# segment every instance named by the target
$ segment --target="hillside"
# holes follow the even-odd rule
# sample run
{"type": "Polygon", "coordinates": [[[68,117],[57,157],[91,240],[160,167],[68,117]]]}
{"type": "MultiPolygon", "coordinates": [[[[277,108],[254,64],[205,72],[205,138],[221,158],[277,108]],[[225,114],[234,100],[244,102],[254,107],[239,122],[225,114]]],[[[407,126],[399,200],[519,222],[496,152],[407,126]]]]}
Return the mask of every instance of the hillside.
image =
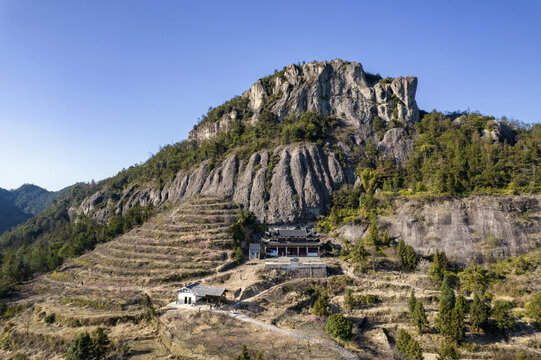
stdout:
{"type": "Polygon", "coordinates": [[[38,186],[30,184],[25,184],[16,189],[12,190],[0,189],[0,234],[13,227],[24,222],[28,219],[50,206],[53,200],[65,194],[69,188],[66,188],[56,192],[51,192],[38,186]]]}
{"type": "MultiPolygon", "coordinates": [[[[541,343],[534,324],[541,319],[533,309],[539,290],[539,256],[541,213],[541,124],[527,125],[476,113],[427,113],[418,109],[415,99],[417,77],[388,78],[366,72],[360,63],[335,60],[287,66],[274,74],[256,81],[246,92],[209,111],[194,128],[187,140],[165,147],[142,164],[131,167],[102,182],[75,185],[43,211],[1,236],[0,295],[4,298],[2,352],[6,358],[22,351],[32,358],[62,358],[77,335],[103,327],[112,341],[111,353],[137,359],[165,358],[210,359],[234,358],[246,344],[254,358],[258,349],[268,358],[398,358],[400,330],[407,329],[426,353],[436,356],[440,343],[455,347],[468,359],[507,358],[505,354],[535,356],[541,343]],[[246,262],[248,240],[261,228],[256,223],[270,225],[313,223],[324,240],[323,253],[330,277],[323,279],[294,278],[281,272],[265,270],[262,261],[246,262]],[[197,308],[180,310],[164,306],[174,300],[174,288],[192,281],[226,288],[230,305],[241,310],[241,314],[197,308]],[[351,337],[338,342],[324,330],[328,315],[342,312],[353,324],[351,337]],[[407,302],[412,289],[426,309],[428,325],[415,333],[407,302]],[[463,307],[472,305],[490,307],[482,324],[463,307]],[[459,322],[452,334],[442,323],[459,322]],[[435,320],[448,315],[447,321],[435,320]]],[[[30,210],[38,203],[29,195],[20,197],[18,205],[30,210]]]]}

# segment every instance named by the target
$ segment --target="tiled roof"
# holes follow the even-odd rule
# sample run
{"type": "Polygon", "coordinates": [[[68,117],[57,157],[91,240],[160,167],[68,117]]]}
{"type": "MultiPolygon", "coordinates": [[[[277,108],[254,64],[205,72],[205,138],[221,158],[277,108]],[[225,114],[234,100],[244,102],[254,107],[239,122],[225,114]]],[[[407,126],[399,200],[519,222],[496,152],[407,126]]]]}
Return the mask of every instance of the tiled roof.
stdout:
{"type": "MultiPolygon", "coordinates": [[[[199,283],[195,283],[184,287],[186,289],[187,289],[195,295],[198,296],[222,296],[225,291],[225,288],[209,287],[200,285],[199,283]]],[[[179,291],[182,290],[181,288],[179,291]]]]}

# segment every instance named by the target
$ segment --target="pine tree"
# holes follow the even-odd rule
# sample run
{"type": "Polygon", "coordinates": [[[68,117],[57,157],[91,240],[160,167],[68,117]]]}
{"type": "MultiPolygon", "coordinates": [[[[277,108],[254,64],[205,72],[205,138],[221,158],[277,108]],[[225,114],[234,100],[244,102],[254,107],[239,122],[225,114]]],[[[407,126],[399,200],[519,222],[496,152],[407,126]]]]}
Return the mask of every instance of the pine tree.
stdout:
{"type": "Polygon", "coordinates": [[[396,343],[396,348],[400,354],[405,355],[408,360],[423,360],[423,357],[421,349],[417,341],[411,337],[411,335],[406,331],[399,328],[396,343]]]}
{"type": "Polygon", "coordinates": [[[408,301],[408,305],[410,313],[410,315],[413,315],[417,301],[413,289],[410,294],[409,300],[408,301]]]}
{"type": "Polygon", "coordinates": [[[452,312],[451,322],[448,328],[448,336],[460,343],[464,338],[465,334],[464,319],[464,315],[457,307],[458,302],[457,302],[452,312]]]}
{"type": "Polygon", "coordinates": [[[332,315],[328,318],[326,323],[325,330],[328,334],[332,336],[342,340],[346,340],[350,338],[352,334],[352,322],[341,314],[337,313],[332,315]]]}
{"type": "Polygon", "coordinates": [[[234,359],[237,360],[250,360],[251,358],[248,353],[246,345],[242,345],[241,353],[234,359]]]}
{"type": "Polygon", "coordinates": [[[453,336],[453,332],[451,326],[453,319],[453,311],[455,307],[455,296],[453,290],[449,284],[448,278],[449,277],[445,276],[442,282],[440,293],[439,313],[436,319],[436,326],[442,335],[447,336],[453,336]]]}
{"type": "Polygon", "coordinates": [[[470,322],[472,326],[476,331],[480,331],[482,329],[486,328],[490,314],[490,310],[489,306],[482,302],[477,294],[475,293],[473,301],[470,307],[470,322]]]}
{"type": "Polygon", "coordinates": [[[355,301],[352,292],[352,290],[348,288],[346,291],[346,293],[344,299],[344,306],[348,309],[350,310],[354,308],[355,306],[355,301]]]}
{"type": "Polygon", "coordinates": [[[110,342],[107,336],[102,328],[98,327],[93,334],[91,347],[92,349],[92,354],[94,359],[99,360],[104,359],[107,353],[110,342]]]}
{"type": "Polygon", "coordinates": [[[416,253],[411,245],[406,245],[403,254],[402,264],[406,269],[411,270],[415,269],[418,263],[418,258],[416,253]]]}
{"type": "Polygon", "coordinates": [[[432,281],[436,285],[440,287],[446,272],[448,271],[448,260],[445,253],[438,250],[437,249],[434,255],[433,260],[429,270],[429,275],[432,281]]]}
{"type": "Polygon", "coordinates": [[[461,318],[464,320],[466,315],[469,311],[468,306],[466,299],[462,295],[458,295],[456,299],[455,307],[460,314],[461,314],[461,318]]]}
{"type": "Polygon", "coordinates": [[[515,322],[513,318],[509,312],[512,307],[512,303],[505,301],[495,301],[494,304],[492,314],[496,323],[497,328],[502,331],[506,333],[510,330],[515,326],[515,322]]]}
{"type": "Polygon", "coordinates": [[[405,249],[405,243],[403,239],[400,239],[396,248],[396,254],[399,259],[402,260],[403,256],[403,253],[405,249]]]}
{"type": "Polygon", "coordinates": [[[438,353],[439,353],[439,359],[442,360],[459,360],[460,356],[458,351],[453,343],[447,341],[443,341],[440,346],[438,353]]]}
{"type": "Polygon", "coordinates": [[[259,360],[264,360],[263,353],[262,355],[261,351],[258,351],[256,355],[256,358],[254,359],[259,360]]]}
{"type": "Polygon", "coordinates": [[[92,358],[92,340],[88,332],[83,332],[76,338],[74,340],[66,355],[66,360],[86,360],[92,358]]]}
{"type": "Polygon", "coordinates": [[[420,333],[424,331],[428,326],[428,322],[425,311],[424,307],[421,302],[417,302],[413,313],[413,324],[418,328],[419,332],[420,333]]]}

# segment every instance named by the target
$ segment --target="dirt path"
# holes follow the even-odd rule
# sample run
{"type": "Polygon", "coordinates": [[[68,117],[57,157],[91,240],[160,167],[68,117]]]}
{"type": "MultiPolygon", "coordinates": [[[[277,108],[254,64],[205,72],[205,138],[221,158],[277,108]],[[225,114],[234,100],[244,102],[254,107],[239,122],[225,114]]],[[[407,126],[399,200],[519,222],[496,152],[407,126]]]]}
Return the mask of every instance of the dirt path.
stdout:
{"type": "Polygon", "coordinates": [[[193,306],[195,307],[180,306],[172,303],[163,308],[166,311],[174,310],[181,311],[181,310],[206,311],[211,311],[221,313],[237,320],[248,322],[272,331],[312,343],[324,346],[339,353],[344,358],[350,360],[357,360],[358,358],[355,354],[337,345],[330,342],[315,338],[309,337],[262,322],[254,319],[244,314],[238,313],[233,313],[228,311],[215,309],[213,310],[206,306],[193,306]]]}

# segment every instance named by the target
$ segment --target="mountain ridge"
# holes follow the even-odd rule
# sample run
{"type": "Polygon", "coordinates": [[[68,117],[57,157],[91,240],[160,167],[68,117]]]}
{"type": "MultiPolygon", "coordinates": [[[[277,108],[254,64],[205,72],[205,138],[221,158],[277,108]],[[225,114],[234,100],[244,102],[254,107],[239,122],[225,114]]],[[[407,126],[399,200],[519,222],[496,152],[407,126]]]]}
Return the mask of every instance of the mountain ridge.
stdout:
{"type": "Polygon", "coordinates": [[[56,192],[50,191],[33,184],[24,184],[16,189],[8,190],[0,188],[0,234],[9,229],[29,219],[45,209],[51,204],[53,200],[63,195],[68,191],[69,186],[56,192]]]}

